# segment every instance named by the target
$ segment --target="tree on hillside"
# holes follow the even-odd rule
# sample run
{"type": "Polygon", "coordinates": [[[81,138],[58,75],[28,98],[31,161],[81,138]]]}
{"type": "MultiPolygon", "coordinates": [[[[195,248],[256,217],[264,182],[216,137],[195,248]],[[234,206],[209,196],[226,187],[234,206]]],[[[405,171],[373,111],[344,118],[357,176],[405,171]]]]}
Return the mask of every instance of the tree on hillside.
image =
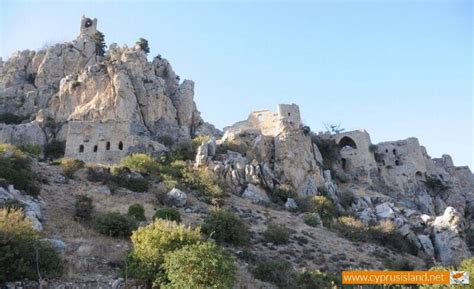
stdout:
{"type": "Polygon", "coordinates": [[[92,41],[95,43],[95,49],[96,55],[100,56],[104,56],[106,51],[105,37],[103,33],[99,31],[96,31],[91,37],[92,41]]]}
{"type": "Polygon", "coordinates": [[[139,39],[136,43],[147,55],[150,52],[149,45],[147,40],[143,38],[139,38],[139,39]]]}

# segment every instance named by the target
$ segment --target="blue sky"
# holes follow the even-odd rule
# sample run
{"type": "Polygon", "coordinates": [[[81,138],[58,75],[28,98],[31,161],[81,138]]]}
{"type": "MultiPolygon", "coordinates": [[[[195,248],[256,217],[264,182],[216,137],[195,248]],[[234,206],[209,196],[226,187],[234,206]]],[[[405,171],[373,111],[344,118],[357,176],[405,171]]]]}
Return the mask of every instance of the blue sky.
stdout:
{"type": "Polygon", "coordinates": [[[451,154],[456,164],[474,166],[473,71],[473,7],[471,1],[444,0],[428,1],[299,1],[284,2],[254,1],[214,2],[88,1],[82,2],[6,1],[0,0],[0,54],[5,60],[14,50],[42,48],[45,44],[71,40],[78,35],[81,14],[98,18],[98,28],[105,34],[107,43],[132,44],[140,37],[148,38],[151,48],[150,58],[158,54],[168,59],[182,79],[193,79],[196,83],[195,100],[205,120],[221,128],[246,118],[250,111],[262,108],[275,109],[278,103],[296,103],[300,105],[303,120],[315,131],[322,130],[324,122],[341,123],[347,130],[365,128],[371,135],[373,143],[416,136],[434,158],[446,153],[451,154]]]}

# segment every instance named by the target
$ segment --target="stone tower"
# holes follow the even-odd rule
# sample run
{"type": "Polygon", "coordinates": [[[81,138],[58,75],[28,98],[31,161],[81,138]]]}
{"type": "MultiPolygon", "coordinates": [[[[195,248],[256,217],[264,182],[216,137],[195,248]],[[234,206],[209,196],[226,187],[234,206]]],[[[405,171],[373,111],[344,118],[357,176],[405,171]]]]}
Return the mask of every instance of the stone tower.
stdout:
{"type": "Polygon", "coordinates": [[[281,119],[284,119],[296,126],[298,126],[301,124],[301,120],[300,113],[298,105],[294,104],[279,104],[278,107],[278,114],[281,119]]]}
{"type": "Polygon", "coordinates": [[[93,19],[86,17],[83,15],[81,19],[80,36],[88,35],[89,36],[93,35],[96,31],[97,33],[97,19],[95,18],[93,19]]]}

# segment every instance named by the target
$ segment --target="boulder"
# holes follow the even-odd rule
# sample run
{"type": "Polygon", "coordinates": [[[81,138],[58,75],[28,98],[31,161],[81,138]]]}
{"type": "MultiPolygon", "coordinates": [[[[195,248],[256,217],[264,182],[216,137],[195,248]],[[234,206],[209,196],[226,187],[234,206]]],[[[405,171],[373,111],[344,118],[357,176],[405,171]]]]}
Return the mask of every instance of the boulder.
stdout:
{"type": "Polygon", "coordinates": [[[298,208],[298,206],[295,200],[291,198],[288,198],[285,204],[285,207],[289,210],[294,210],[298,208]]]}
{"type": "Polygon", "coordinates": [[[183,207],[186,205],[187,201],[187,194],[182,191],[176,188],[174,188],[166,194],[165,202],[170,206],[183,207]]]}
{"type": "Polygon", "coordinates": [[[65,245],[64,241],[57,239],[40,239],[47,242],[48,242],[52,245],[53,249],[60,253],[61,253],[65,252],[66,248],[66,243],[65,245]]]}
{"type": "Polygon", "coordinates": [[[436,217],[433,223],[434,246],[438,255],[438,257],[442,264],[447,265],[457,264],[462,260],[471,256],[468,248],[465,242],[461,237],[460,233],[462,232],[462,215],[457,210],[452,207],[447,207],[443,215],[436,217]]]}
{"type": "Polygon", "coordinates": [[[261,204],[265,204],[270,202],[270,200],[267,194],[263,188],[256,186],[252,184],[248,184],[248,185],[243,194],[242,193],[242,197],[248,199],[253,203],[261,204]]]}
{"type": "Polygon", "coordinates": [[[391,208],[394,206],[387,202],[380,204],[375,207],[375,213],[378,219],[392,219],[395,217],[395,213],[393,209],[391,208]]]}
{"type": "Polygon", "coordinates": [[[435,253],[433,245],[431,240],[428,235],[418,234],[420,235],[417,235],[419,241],[421,245],[421,247],[425,254],[426,254],[431,257],[434,257],[434,253],[435,253]]]}

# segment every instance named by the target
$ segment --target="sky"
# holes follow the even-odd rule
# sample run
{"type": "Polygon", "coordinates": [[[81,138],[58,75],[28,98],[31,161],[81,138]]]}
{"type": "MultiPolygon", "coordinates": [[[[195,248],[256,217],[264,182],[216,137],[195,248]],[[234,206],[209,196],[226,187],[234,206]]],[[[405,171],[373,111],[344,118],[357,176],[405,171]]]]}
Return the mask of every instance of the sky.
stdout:
{"type": "Polygon", "coordinates": [[[247,118],[251,111],[264,108],[275,110],[278,103],[294,103],[299,104],[303,121],[317,132],[325,129],[323,123],[338,123],[347,130],[363,128],[369,132],[373,143],[417,137],[433,158],[446,153],[452,155],[456,165],[468,165],[474,167],[473,68],[473,4],[469,0],[369,1],[215,1],[169,2],[147,1],[0,1],[0,55],[5,61],[15,50],[38,49],[52,43],[70,41],[78,35],[81,15],[98,19],[98,29],[104,33],[107,44],[114,43],[132,45],[142,36],[148,40],[151,48],[150,59],[159,54],[168,59],[181,79],[195,80],[195,101],[205,120],[221,128],[247,118]]]}

